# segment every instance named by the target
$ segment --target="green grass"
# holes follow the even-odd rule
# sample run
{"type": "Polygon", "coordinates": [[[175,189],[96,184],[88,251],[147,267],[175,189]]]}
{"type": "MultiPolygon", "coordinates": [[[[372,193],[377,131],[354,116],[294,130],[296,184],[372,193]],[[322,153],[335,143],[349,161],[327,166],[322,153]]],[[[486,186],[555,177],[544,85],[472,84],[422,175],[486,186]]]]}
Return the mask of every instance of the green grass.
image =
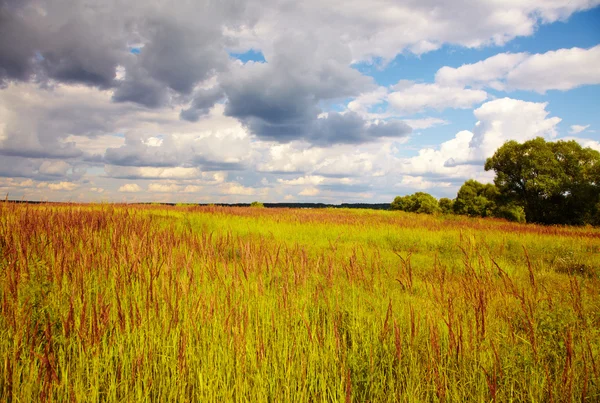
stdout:
{"type": "Polygon", "coordinates": [[[599,401],[600,397],[600,230],[591,228],[545,227],[493,220],[425,216],[395,212],[359,210],[300,210],[179,206],[175,207],[111,205],[20,205],[3,202],[0,206],[0,400],[16,402],[45,401],[109,402],[118,401],[457,401],[599,401]]]}

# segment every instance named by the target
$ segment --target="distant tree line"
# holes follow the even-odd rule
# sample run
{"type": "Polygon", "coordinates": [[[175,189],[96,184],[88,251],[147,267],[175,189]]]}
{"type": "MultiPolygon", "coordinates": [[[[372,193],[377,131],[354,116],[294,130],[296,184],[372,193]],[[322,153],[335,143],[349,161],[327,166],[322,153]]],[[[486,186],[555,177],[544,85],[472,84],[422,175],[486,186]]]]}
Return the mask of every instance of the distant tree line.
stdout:
{"type": "Polygon", "coordinates": [[[539,137],[521,144],[515,141],[509,141],[499,148],[492,157],[486,160],[485,171],[495,171],[494,184],[483,184],[475,180],[467,180],[460,188],[455,199],[443,198],[439,201],[429,194],[422,192],[395,198],[390,207],[394,210],[431,214],[440,213],[465,215],[475,217],[497,217],[519,222],[529,222],[546,224],[593,225],[600,225],[600,153],[590,148],[585,148],[575,141],[564,141],[548,142],[539,137]]]}

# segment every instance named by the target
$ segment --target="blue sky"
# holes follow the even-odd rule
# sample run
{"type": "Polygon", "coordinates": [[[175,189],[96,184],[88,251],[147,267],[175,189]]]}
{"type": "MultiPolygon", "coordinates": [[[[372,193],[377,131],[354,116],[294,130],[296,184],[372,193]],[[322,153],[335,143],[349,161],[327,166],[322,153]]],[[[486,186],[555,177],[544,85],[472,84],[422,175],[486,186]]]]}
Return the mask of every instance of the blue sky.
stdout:
{"type": "Polygon", "coordinates": [[[481,0],[439,1],[347,0],[341,7],[336,0],[309,0],[292,4],[283,0],[180,3],[107,0],[104,9],[91,9],[82,1],[26,0],[0,6],[4,21],[0,31],[0,191],[12,198],[42,200],[206,202],[388,202],[395,196],[424,190],[438,197],[453,197],[464,180],[493,181],[493,173],[483,171],[483,161],[508,139],[521,141],[540,136],[549,140],[572,139],[600,151],[600,68],[600,0],[573,0],[561,2],[530,0],[505,4],[481,0]]]}

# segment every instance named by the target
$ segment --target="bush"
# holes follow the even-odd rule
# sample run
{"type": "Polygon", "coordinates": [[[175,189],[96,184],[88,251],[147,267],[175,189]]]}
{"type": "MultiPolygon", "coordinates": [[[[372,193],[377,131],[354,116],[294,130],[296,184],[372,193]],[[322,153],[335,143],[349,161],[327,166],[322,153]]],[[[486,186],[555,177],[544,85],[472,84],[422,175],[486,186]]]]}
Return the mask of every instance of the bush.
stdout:
{"type": "Polygon", "coordinates": [[[414,194],[402,197],[398,195],[390,205],[392,210],[399,210],[408,212],[412,212],[428,214],[433,214],[441,211],[437,199],[427,193],[422,192],[418,192],[414,194]]]}
{"type": "Polygon", "coordinates": [[[449,214],[453,213],[453,206],[454,202],[451,199],[447,198],[441,198],[438,203],[441,211],[444,214],[449,214]]]}
{"type": "Polygon", "coordinates": [[[526,223],[526,217],[524,209],[520,206],[513,204],[503,206],[499,207],[495,213],[495,217],[502,218],[512,221],[522,223],[526,223]]]}
{"type": "Polygon", "coordinates": [[[250,207],[257,208],[264,208],[264,204],[262,202],[254,201],[250,204],[250,207]]]}

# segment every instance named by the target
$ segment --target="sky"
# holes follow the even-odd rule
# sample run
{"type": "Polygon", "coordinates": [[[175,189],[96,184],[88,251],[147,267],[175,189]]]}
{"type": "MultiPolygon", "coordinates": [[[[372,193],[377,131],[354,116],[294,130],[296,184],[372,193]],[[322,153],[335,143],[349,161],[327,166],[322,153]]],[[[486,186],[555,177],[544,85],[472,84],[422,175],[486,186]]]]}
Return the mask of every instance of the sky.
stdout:
{"type": "Polygon", "coordinates": [[[303,0],[148,1],[144,0],[0,0],[0,194],[11,199],[87,202],[184,202],[191,203],[284,202],[366,203],[391,202],[395,196],[422,191],[438,197],[453,197],[466,179],[493,182],[494,173],[484,171],[484,162],[507,140],[525,141],[540,136],[550,141],[566,139],[600,151],[600,0],[303,0]]]}

